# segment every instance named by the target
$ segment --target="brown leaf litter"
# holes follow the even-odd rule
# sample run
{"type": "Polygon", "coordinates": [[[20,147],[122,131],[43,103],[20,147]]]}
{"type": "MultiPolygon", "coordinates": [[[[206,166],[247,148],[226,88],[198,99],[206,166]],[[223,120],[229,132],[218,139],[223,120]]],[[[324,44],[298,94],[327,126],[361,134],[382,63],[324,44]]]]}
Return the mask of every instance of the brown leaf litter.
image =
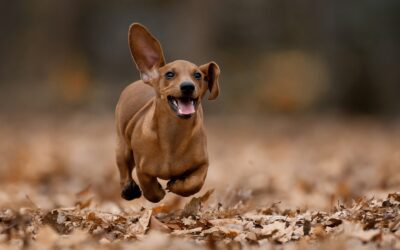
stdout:
{"type": "Polygon", "coordinates": [[[67,247],[77,247],[83,244],[92,244],[113,247],[120,247],[129,242],[134,245],[139,241],[144,240],[149,234],[162,233],[168,236],[161,236],[167,241],[175,242],[177,237],[185,239],[186,244],[192,244],[199,248],[222,248],[230,246],[238,246],[242,247],[259,246],[270,247],[277,244],[284,244],[292,242],[306,242],[312,246],[339,236],[357,240],[362,244],[372,244],[377,247],[392,248],[399,248],[400,236],[399,224],[400,218],[400,193],[390,193],[386,199],[359,199],[350,206],[337,206],[333,212],[307,211],[303,212],[295,211],[282,211],[275,203],[268,208],[246,210],[245,205],[223,208],[217,204],[206,203],[213,191],[211,190],[199,197],[192,198],[183,209],[170,211],[158,216],[153,214],[157,208],[146,208],[136,213],[128,213],[112,214],[81,207],[61,208],[46,211],[38,208],[21,208],[20,210],[4,209],[0,211],[0,232],[1,246],[20,244],[20,248],[34,248],[45,245],[57,248],[67,247]]]}
{"type": "Polygon", "coordinates": [[[208,117],[207,124],[210,160],[211,164],[203,191],[191,198],[184,198],[168,193],[160,204],[151,204],[143,198],[128,202],[121,199],[119,194],[118,173],[115,164],[115,136],[112,116],[99,117],[82,115],[55,120],[43,117],[22,121],[0,120],[0,249],[215,249],[400,249],[400,149],[400,122],[382,122],[366,119],[330,118],[289,119],[269,117],[265,120],[260,117],[208,117]]]}

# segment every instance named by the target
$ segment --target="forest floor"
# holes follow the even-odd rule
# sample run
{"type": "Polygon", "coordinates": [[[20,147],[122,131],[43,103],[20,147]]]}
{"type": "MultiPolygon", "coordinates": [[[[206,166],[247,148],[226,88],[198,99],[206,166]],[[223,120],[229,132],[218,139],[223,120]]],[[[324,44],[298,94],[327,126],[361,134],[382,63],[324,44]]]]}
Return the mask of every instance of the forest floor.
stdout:
{"type": "Polygon", "coordinates": [[[114,162],[115,146],[113,115],[94,116],[78,115],[65,118],[1,119],[0,127],[0,249],[149,249],[400,249],[400,121],[378,121],[365,118],[299,118],[209,117],[206,124],[210,158],[210,166],[205,186],[194,197],[182,198],[170,193],[159,203],[153,204],[142,198],[130,202],[121,200],[117,168],[114,162]]]}

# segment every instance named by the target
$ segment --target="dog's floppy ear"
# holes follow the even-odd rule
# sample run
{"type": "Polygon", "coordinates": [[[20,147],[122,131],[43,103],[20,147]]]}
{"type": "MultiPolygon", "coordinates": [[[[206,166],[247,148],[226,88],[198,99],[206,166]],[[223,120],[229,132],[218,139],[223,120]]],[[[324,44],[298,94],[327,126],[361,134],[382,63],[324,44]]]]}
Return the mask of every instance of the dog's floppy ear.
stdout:
{"type": "Polygon", "coordinates": [[[165,63],[162,49],[158,40],[151,35],[150,33],[145,27],[138,23],[134,23],[129,27],[128,40],[132,56],[135,62],[140,73],[141,79],[146,83],[150,84],[152,79],[156,78],[160,75],[158,69],[164,65],[165,63]]]}
{"type": "Polygon", "coordinates": [[[210,94],[208,98],[208,100],[213,100],[217,98],[219,94],[219,84],[218,79],[220,72],[219,66],[214,62],[211,62],[200,66],[200,70],[205,74],[205,79],[208,84],[208,88],[210,92],[210,94]]]}

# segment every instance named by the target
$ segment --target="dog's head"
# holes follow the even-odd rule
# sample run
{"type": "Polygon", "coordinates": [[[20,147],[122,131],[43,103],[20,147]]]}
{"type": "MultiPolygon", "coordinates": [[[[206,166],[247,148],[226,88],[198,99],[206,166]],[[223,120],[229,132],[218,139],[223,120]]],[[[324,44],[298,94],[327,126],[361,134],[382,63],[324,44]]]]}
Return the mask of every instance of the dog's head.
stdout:
{"type": "Polygon", "coordinates": [[[219,93],[219,85],[218,80],[220,69],[216,63],[212,62],[199,66],[187,61],[179,60],[166,64],[161,46],[157,39],[153,37],[145,27],[137,23],[130,25],[129,34],[129,44],[132,56],[140,73],[141,78],[145,83],[150,85],[155,89],[157,96],[165,105],[169,106],[169,110],[175,115],[182,118],[190,118],[196,111],[207,91],[210,90],[209,100],[216,99],[219,93]]]}

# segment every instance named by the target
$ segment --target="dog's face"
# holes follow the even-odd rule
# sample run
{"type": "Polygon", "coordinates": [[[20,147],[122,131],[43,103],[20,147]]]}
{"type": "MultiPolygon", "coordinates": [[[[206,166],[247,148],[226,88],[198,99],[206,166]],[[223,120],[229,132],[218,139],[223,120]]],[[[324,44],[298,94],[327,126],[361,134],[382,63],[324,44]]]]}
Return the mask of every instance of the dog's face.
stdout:
{"type": "MultiPolygon", "coordinates": [[[[181,60],[177,60],[164,66],[159,69],[159,76],[154,87],[156,88],[160,98],[168,102],[168,104],[171,109],[178,117],[185,118],[190,118],[196,111],[203,97],[208,90],[209,84],[206,78],[206,75],[208,71],[208,67],[199,67],[196,65],[187,61],[181,60]]],[[[212,68],[217,66],[208,66],[212,68]]]]}
{"type": "Polygon", "coordinates": [[[173,115],[183,118],[189,118],[194,115],[207,91],[210,90],[209,101],[217,98],[219,91],[218,77],[220,71],[218,65],[214,62],[212,62],[199,66],[187,61],[179,60],[165,64],[163,53],[159,43],[147,30],[147,29],[139,24],[132,24],[129,30],[129,43],[132,55],[143,81],[151,86],[155,89],[157,96],[173,115]]]}

